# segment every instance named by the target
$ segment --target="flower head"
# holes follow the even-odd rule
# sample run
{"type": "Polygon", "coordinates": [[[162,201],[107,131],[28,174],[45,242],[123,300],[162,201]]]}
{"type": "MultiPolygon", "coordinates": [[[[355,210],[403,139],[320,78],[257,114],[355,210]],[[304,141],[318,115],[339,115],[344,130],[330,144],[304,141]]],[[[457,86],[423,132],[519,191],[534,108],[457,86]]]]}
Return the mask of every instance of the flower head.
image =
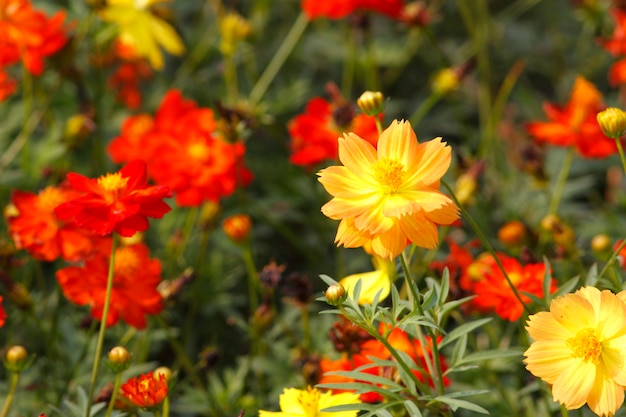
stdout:
{"type": "Polygon", "coordinates": [[[309,18],[312,19],[323,17],[330,19],[341,19],[357,11],[371,11],[379,13],[398,20],[402,15],[404,4],[403,0],[302,0],[302,8],[309,18]]]}
{"type": "Polygon", "coordinates": [[[347,247],[358,247],[370,244],[373,253],[385,259],[391,259],[403,251],[408,242],[427,248],[435,248],[438,243],[437,224],[449,225],[459,218],[457,207],[450,198],[439,191],[440,180],[447,170],[451,161],[451,150],[439,138],[420,144],[408,122],[394,121],[379,137],[377,148],[353,133],[345,134],[339,141],[339,158],[344,165],[327,167],[318,173],[320,182],[334,198],[322,207],[322,212],[332,219],[341,220],[335,240],[337,244],[347,247]]]}
{"type": "MultiPolygon", "coordinates": [[[[156,288],[161,281],[161,265],[158,259],[150,259],[148,249],[143,243],[116,248],[114,271],[113,286],[108,314],[106,318],[106,326],[112,326],[121,318],[131,326],[141,329],[146,327],[147,322],[146,315],[159,313],[163,307],[162,297],[156,288]]],[[[101,253],[96,253],[85,261],[84,266],[72,266],[63,268],[57,271],[56,277],[66,298],[77,305],[89,305],[91,309],[91,316],[98,320],[102,320],[105,300],[109,261],[107,251],[103,248],[101,253]]]]}
{"type": "Polygon", "coordinates": [[[568,409],[577,409],[586,403],[593,412],[600,416],[611,416],[623,405],[626,382],[626,306],[624,302],[626,296],[624,292],[616,295],[607,290],[601,291],[594,287],[583,287],[574,293],[558,297],[551,302],[549,312],[540,312],[529,317],[526,328],[534,341],[524,354],[526,367],[531,373],[552,386],[553,400],[562,404],[568,409]]]}
{"type": "Polygon", "coordinates": [[[281,412],[273,412],[262,410],[259,411],[259,417],[269,417],[273,416],[280,417],[356,417],[358,411],[326,412],[321,410],[339,405],[355,404],[360,402],[357,394],[348,393],[334,394],[330,392],[322,392],[315,388],[310,387],[306,390],[301,390],[294,388],[285,388],[283,394],[280,395],[279,400],[281,412]]]}
{"type": "Polygon", "coordinates": [[[161,52],[161,47],[173,55],[181,55],[185,50],[184,44],[172,26],[151,12],[150,7],[157,3],[165,2],[168,0],[146,0],[142,1],[130,0],[108,0],[108,5],[99,13],[102,20],[115,23],[118,28],[120,41],[133,47],[138,55],[147,58],[154,69],[161,70],[165,64],[161,52]]]}
{"type": "Polygon", "coordinates": [[[3,297],[0,296],[0,327],[4,326],[6,319],[6,313],[3,306],[2,305],[3,297]]]}
{"type": "Polygon", "coordinates": [[[159,373],[157,377],[153,371],[130,379],[121,386],[121,392],[125,399],[129,401],[134,406],[147,409],[153,409],[161,405],[168,393],[168,386],[165,374],[159,373]]]}
{"type": "Polygon", "coordinates": [[[90,179],[79,174],[71,172],[66,176],[73,189],[83,194],[56,207],[55,212],[59,219],[67,221],[72,221],[79,227],[85,228],[99,235],[106,235],[114,231],[125,237],[133,236],[136,232],[147,230],[149,225],[147,217],[160,218],[171,209],[163,200],[171,194],[167,186],[147,186],[145,162],[138,160],[133,160],[117,172],[107,174],[95,179],[90,179]]]}
{"type": "Polygon", "coordinates": [[[544,110],[550,122],[532,122],[525,125],[528,131],[538,143],[547,143],[557,146],[570,146],[575,147],[579,154],[586,158],[603,158],[618,152],[615,140],[609,138],[604,135],[598,123],[596,116],[599,111],[603,110],[602,98],[601,94],[593,84],[581,76],[578,76],[575,81],[569,102],[562,108],[550,103],[544,103],[544,110]]]}

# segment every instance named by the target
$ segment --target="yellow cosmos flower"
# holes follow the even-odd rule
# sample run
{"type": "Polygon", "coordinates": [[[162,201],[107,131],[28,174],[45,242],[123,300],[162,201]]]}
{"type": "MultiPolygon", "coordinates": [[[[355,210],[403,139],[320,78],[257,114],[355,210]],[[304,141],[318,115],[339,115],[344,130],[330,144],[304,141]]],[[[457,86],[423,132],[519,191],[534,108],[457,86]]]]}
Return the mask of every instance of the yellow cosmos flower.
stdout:
{"type": "Polygon", "coordinates": [[[281,412],[274,412],[259,410],[259,417],[269,417],[273,416],[280,417],[356,417],[359,411],[326,412],[320,411],[333,406],[360,403],[359,394],[347,393],[333,394],[330,392],[321,392],[315,388],[310,387],[306,390],[300,390],[293,388],[284,389],[284,393],[280,395],[279,400],[281,412]]]}
{"type": "Polygon", "coordinates": [[[531,373],[552,385],[553,400],[562,404],[568,409],[575,409],[587,404],[592,411],[600,416],[613,416],[623,403],[626,384],[626,307],[625,301],[626,296],[624,292],[616,295],[607,290],[601,291],[594,287],[583,287],[575,293],[556,298],[551,303],[549,312],[541,312],[530,316],[526,328],[534,341],[524,354],[526,367],[531,373]]]}
{"type": "Polygon", "coordinates": [[[381,134],[376,148],[353,133],[344,134],[344,138],[339,138],[339,158],[344,166],[332,166],[318,172],[320,182],[334,198],[322,207],[322,212],[331,219],[340,220],[335,242],[346,247],[359,247],[370,243],[373,252],[382,258],[392,259],[403,251],[409,241],[419,246],[431,249],[438,245],[437,225],[447,225],[459,218],[458,208],[449,197],[439,191],[440,180],[449,167],[451,160],[451,149],[439,138],[419,144],[409,122],[395,121],[381,134]]]}
{"type": "Polygon", "coordinates": [[[352,297],[354,288],[360,279],[361,285],[358,302],[360,304],[371,304],[377,294],[380,290],[379,302],[383,300],[389,295],[392,282],[395,275],[395,266],[394,262],[389,261],[378,256],[372,256],[372,262],[377,270],[368,272],[350,275],[342,279],[340,283],[352,297]]]}
{"type": "Polygon", "coordinates": [[[168,0],[107,0],[107,6],[100,13],[100,17],[105,21],[116,23],[119,29],[119,38],[121,42],[132,47],[137,55],[147,58],[154,69],[162,69],[164,64],[160,48],[161,47],[173,55],[179,55],[185,52],[184,44],[172,26],[152,13],[149,8],[154,4],[170,1],[168,0]]]}

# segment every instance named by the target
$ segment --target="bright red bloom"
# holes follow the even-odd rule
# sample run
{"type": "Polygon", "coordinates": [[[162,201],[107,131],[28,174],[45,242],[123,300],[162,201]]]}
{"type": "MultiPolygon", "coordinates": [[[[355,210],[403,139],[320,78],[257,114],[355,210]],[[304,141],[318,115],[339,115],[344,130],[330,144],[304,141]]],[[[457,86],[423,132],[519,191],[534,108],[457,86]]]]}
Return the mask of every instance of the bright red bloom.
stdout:
{"type": "Polygon", "coordinates": [[[404,2],[401,0],[302,0],[302,8],[307,15],[311,20],[322,17],[330,19],[341,19],[357,11],[371,11],[386,15],[391,18],[397,19],[401,17],[404,7],[404,2]]]}
{"type": "Polygon", "coordinates": [[[623,55],[626,54],[626,12],[618,8],[612,8],[611,13],[615,22],[614,31],[610,39],[601,39],[599,42],[606,50],[615,56],[623,55]]]}
{"type": "Polygon", "coordinates": [[[608,79],[609,77],[609,82],[611,86],[616,87],[622,84],[626,84],[626,58],[617,61],[612,64],[609,70],[608,79]]]}
{"type": "Polygon", "coordinates": [[[149,226],[147,217],[160,218],[171,209],[162,199],[170,195],[169,189],[165,186],[147,186],[146,163],[137,159],[130,162],[118,172],[106,174],[96,179],[90,179],[74,172],[68,173],[67,178],[71,186],[83,194],[56,207],[55,212],[59,219],[73,222],[79,227],[85,228],[103,236],[115,231],[122,236],[128,237],[133,235],[137,232],[147,230],[149,226]]]}
{"type": "Polygon", "coordinates": [[[150,177],[158,184],[168,186],[175,194],[177,204],[181,206],[197,206],[206,201],[217,201],[232,194],[238,186],[245,186],[252,180],[252,174],[243,165],[245,146],[240,142],[230,144],[221,139],[216,132],[216,123],[211,109],[197,107],[196,103],[190,100],[184,100],[180,92],[176,90],[172,90],[167,93],[154,117],[147,115],[134,116],[126,120],[122,128],[122,134],[111,142],[108,151],[114,161],[119,162],[139,157],[147,162],[150,177]]]}
{"type": "Polygon", "coordinates": [[[379,135],[374,117],[363,115],[352,116],[351,109],[347,103],[332,104],[321,98],[317,97],[310,100],[303,114],[297,116],[289,123],[288,128],[291,139],[291,153],[290,160],[293,164],[310,167],[327,160],[336,160],[338,156],[338,138],[343,136],[343,132],[352,132],[376,146],[379,135]],[[336,120],[344,117],[346,120],[336,120]]]}
{"type": "Polygon", "coordinates": [[[557,146],[574,146],[580,155],[586,158],[602,158],[617,153],[617,147],[614,139],[606,137],[599,126],[596,117],[597,113],[604,109],[601,94],[594,85],[581,76],[578,76],[575,81],[569,102],[562,108],[550,103],[544,103],[544,110],[550,122],[532,122],[525,125],[528,131],[538,143],[547,143],[557,146]]]}
{"type": "Polygon", "coordinates": [[[8,97],[14,93],[17,87],[17,82],[9,77],[7,73],[0,68],[0,102],[4,101],[8,97]]]}
{"type": "Polygon", "coordinates": [[[0,296],[0,327],[4,326],[4,325],[6,321],[6,313],[2,304],[3,298],[4,297],[0,296]]]}
{"type": "Polygon", "coordinates": [[[25,249],[36,259],[46,261],[53,261],[60,257],[70,262],[75,262],[85,258],[92,250],[92,241],[94,236],[88,231],[78,228],[74,225],[59,220],[54,210],[59,205],[78,195],[75,191],[66,188],[49,186],[37,194],[15,190],[12,194],[11,201],[17,211],[17,215],[8,217],[9,233],[18,249],[25,249]]]}
{"type": "Polygon", "coordinates": [[[43,71],[43,59],[53,54],[63,47],[67,40],[63,26],[63,22],[65,18],[65,13],[60,11],[50,18],[46,17],[44,13],[33,8],[29,0],[2,0],[0,4],[0,67],[15,64],[21,60],[32,75],[40,75],[43,71]]]}
{"type": "MultiPolygon", "coordinates": [[[[490,263],[483,263],[482,273],[484,278],[475,284],[473,290],[477,296],[470,302],[481,311],[493,311],[505,320],[514,321],[520,318],[524,310],[523,306],[515,296],[498,265],[493,261],[493,257],[489,255],[490,263]]],[[[499,259],[521,298],[524,303],[530,303],[531,299],[523,293],[532,294],[540,298],[544,297],[543,284],[546,271],[545,263],[537,263],[522,265],[515,259],[502,254],[498,254],[499,259]]],[[[551,279],[550,288],[550,293],[556,292],[556,282],[551,279]]]]}
{"type": "Polygon", "coordinates": [[[159,406],[164,400],[168,392],[168,386],[164,374],[159,374],[157,378],[153,373],[147,373],[130,379],[120,387],[124,397],[135,406],[148,409],[159,406]]]}
{"type": "Polygon", "coordinates": [[[459,245],[451,239],[445,239],[449,247],[449,254],[444,260],[438,261],[433,261],[429,264],[431,269],[438,272],[441,275],[444,269],[448,267],[451,282],[459,284],[462,289],[468,291],[471,287],[471,279],[468,279],[467,269],[474,261],[474,257],[471,252],[470,248],[479,246],[479,242],[475,240],[469,242],[462,246],[459,245]]]}
{"type": "MultiPolygon", "coordinates": [[[[161,281],[161,265],[159,259],[150,259],[148,249],[143,243],[120,247],[115,250],[114,278],[109,310],[106,320],[106,325],[111,326],[117,323],[121,318],[130,325],[140,329],[145,328],[147,323],[146,314],[158,314],[163,308],[162,298],[156,287],[161,281]]],[[[61,269],[56,273],[56,277],[66,298],[77,305],[89,305],[91,309],[91,316],[98,320],[102,320],[105,299],[110,257],[102,253],[96,253],[85,261],[84,266],[72,266],[61,269]]]]}
{"type": "Polygon", "coordinates": [[[141,104],[140,82],[151,77],[153,73],[148,61],[144,58],[137,55],[132,46],[126,45],[117,40],[113,45],[113,50],[116,56],[121,62],[111,77],[107,80],[107,84],[116,92],[117,99],[130,109],[137,109],[141,104]]]}

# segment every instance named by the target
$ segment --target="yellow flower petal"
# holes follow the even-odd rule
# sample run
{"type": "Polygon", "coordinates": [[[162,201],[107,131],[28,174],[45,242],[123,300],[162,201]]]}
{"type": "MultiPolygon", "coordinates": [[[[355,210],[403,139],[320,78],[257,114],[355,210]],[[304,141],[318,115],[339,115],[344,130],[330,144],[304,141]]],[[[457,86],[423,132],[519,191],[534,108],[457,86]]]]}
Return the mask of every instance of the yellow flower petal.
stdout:
{"type": "Polygon", "coordinates": [[[555,401],[564,404],[567,409],[575,409],[580,407],[585,404],[588,396],[594,385],[596,378],[596,373],[597,369],[594,364],[580,360],[576,362],[576,366],[571,366],[563,370],[563,371],[555,381],[552,388],[553,397],[555,401]]]}
{"type": "Polygon", "coordinates": [[[449,168],[451,161],[451,148],[439,137],[430,141],[422,143],[417,147],[417,154],[414,156],[417,162],[413,165],[409,166],[408,176],[406,182],[412,184],[416,183],[422,186],[427,186],[433,184],[437,184],[449,168]]]}
{"type": "Polygon", "coordinates": [[[376,294],[380,292],[379,300],[382,301],[389,295],[391,282],[390,283],[389,276],[383,271],[372,271],[370,272],[355,274],[348,276],[341,280],[340,283],[353,298],[354,296],[354,290],[358,281],[362,282],[358,300],[356,301],[360,304],[371,304],[375,298],[376,294]]]}
{"type": "Polygon", "coordinates": [[[374,183],[372,175],[371,167],[377,162],[376,151],[370,143],[353,133],[349,133],[338,139],[338,155],[340,160],[346,168],[363,181],[374,183]]]}
{"type": "Polygon", "coordinates": [[[594,327],[596,323],[594,309],[588,300],[577,294],[569,294],[566,296],[558,297],[552,301],[550,308],[551,312],[555,318],[561,325],[575,333],[579,330],[590,327],[594,327]]]}
{"type": "Polygon", "coordinates": [[[385,158],[400,161],[405,167],[409,167],[415,163],[415,156],[418,152],[418,140],[409,122],[395,120],[380,136],[377,145],[378,160],[385,158]]]}
{"type": "Polygon", "coordinates": [[[587,397],[587,403],[590,409],[599,416],[612,416],[622,405],[624,401],[624,387],[615,383],[609,378],[598,377],[587,397]]]}

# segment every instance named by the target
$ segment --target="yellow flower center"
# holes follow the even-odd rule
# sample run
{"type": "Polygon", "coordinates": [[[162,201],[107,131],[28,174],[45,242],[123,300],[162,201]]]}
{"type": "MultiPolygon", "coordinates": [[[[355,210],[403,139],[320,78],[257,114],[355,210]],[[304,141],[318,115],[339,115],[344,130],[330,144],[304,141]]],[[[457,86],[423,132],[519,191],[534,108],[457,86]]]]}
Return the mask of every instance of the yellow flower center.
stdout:
{"type": "Polygon", "coordinates": [[[373,167],[373,173],[374,177],[379,184],[385,188],[385,192],[389,194],[397,191],[403,183],[405,174],[404,170],[404,166],[400,161],[383,158],[378,161],[373,167]]]}
{"type": "Polygon", "coordinates": [[[197,142],[190,145],[188,149],[188,153],[192,158],[200,161],[204,161],[209,157],[210,151],[209,147],[205,143],[197,142]]]}
{"type": "Polygon", "coordinates": [[[98,178],[97,181],[98,183],[105,191],[114,192],[125,188],[128,182],[128,177],[122,177],[121,173],[118,172],[113,174],[109,173],[98,178]]]}
{"type": "Polygon", "coordinates": [[[596,362],[602,351],[602,344],[597,338],[595,330],[591,328],[587,328],[578,332],[574,337],[567,339],[566,344],[572,351],[575,357],[581,358],[587,362],[596,362]]]}
{"type": "Polygon", "coordinates": [[[139,266],[140,261],[135,253],[132,248],[128,247],[123,247],[116,250],[115,259],[115,265],[114,269],[116,275],[120,275],[126,277],[132,276],[137,270],[139,266]]]}
{"type": "Polygon", "coordinates": [[[303,411],[306,417],[315,417],[318,413],[318,404],[320,397],[320,393],[317,389],[309,387],[307,391],[299,391],[297,400],[303,411]]]}
{"type": "Polygon", "coordinates": [[[38,207],[43,210],[47,212],[52,213],[57,206],[64,202],[64,197],[62,192],[58,189],[51,186],[46,188],[39,192],[37,202],[38,207]]]}

